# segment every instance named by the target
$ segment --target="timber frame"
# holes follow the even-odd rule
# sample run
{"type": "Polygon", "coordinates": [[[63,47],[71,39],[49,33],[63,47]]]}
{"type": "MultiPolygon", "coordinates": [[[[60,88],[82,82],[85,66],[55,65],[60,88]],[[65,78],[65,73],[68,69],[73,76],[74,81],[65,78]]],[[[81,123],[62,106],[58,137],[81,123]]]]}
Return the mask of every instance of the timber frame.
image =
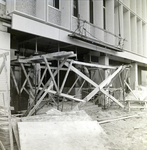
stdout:
{"type": "MultiPolygon", "coordinates": [[[[52,101],[59,109],[59,99],[62,99],[62,103],[66,99],[73,101],[81,102],[78,104],[83,104],[89,101],[94,97],[96,97],[99,92],[103,94],[109,99],[114,102],[121,107],[124,108],[124,105],[117,99],[109,93],[107,89],[108,89],[110,85],[116,77],[119,77],[121,85],[125,83],[120,79],[120,74],[127,68],[131,66],[120,65],[122,66],[108,66],[97,64],[88,63],[84,62],[76,61],[73,59],[69,59],[77,56],[73,52],[69,52],[61,51],[62,52],[49,53],[51,54],[38,55],[31,57],[23,59],[19,59],[16,61],[17,65],[19,63],[22,69],[26,79],[24,81],[20,89],[18,86],[12,68],[11,71],[12,78],[14,82],[16,90],[18,94],[22,93],[22,91],[24,91],[34,100],[30,104],[27,110],[24,114],[25,116],[29,116],[34,114],[39,108],[39,106],[43,100],[47,97],[48,97],[49,101],[52,101]],[[30,79],[31,73],[31,69],[27,69],[33,64],[35,67],[38,63],[39,65],[39,72],[42,68],[43,72],[44,73],[38,73],[35,77],[39,78],[39,82],[35,85],[35,89],[30,79]],[[82,82],[79,88],[77,94],[84,86],[84,84],[88,84],[89,89],[87,93],[84,97],[80,97],[75,94],[76,95],[70,94],[73,92],[71,92],[75,87],[78,81],[78,80],[82,80],[82,82]],[[101,83],[96,83],[92,78],[78,68],[85,68],[88,70],[98,70],[101,78],[101,83]],[[65,93],[65,87],[66,83],[69,78],[69,74],[70,72],[74,73],[76,78],[71,87],[65,93]],[[101,74],[101,70],[110,70],[110,75],[105,79],[103,78],[101,74]],[[60,77],[59,73],[64,70],[65,74],[60,85],[59,83],[60,77]],[[43,84],[43,80],[47,72],[49,73],[49,77],[47,82],[43,84]],[[53,66],[51,61],[57,61],[57,65],[53,66]],[[26,87],[26,85],[29,86],[30,91],[26,87]]],[[[38,71],[35,71],[35,75],[36,73],[38,71]]]]}

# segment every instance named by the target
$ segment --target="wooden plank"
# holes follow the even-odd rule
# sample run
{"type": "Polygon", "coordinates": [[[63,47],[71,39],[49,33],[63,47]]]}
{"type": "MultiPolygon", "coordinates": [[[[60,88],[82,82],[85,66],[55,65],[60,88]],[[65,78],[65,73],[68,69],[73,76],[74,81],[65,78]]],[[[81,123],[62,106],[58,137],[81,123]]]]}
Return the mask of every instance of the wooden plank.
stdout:
{"type": "Polygon", "coordinates": [[[12,130],[11,117],[11,111],[9,107],[8,116],[9,127],[9,131],[10,143],[10,149],[13,150],[14,150],[13,136],[12,130]]]}
{"type": "Polygon", "coordinates": [[[15,139],[16,139],[16,143],[17,143],[18,150],[20,150],[20,143],[19,138],[18,127],[17,123],[20,122],[21,119],[19,118],[12,118],[11,123],[12,123],[12,127],[15,139]]]}
{"type": "Polygon", "coordinates": [[[12,76],[12,78],[14,82],[17,93],[18,94],[19,94],[19,90],[18,85],[15,78],[12,68],[10,66],[10,72],[12,76]]]}
{"type": "Polygon", "coordinates": [[[66,81],[70,71],[71,67],[73,61],[71,61],[65,76],[60,89],[60,94],[62,92],[66,81]]]}
{"type": "MultiPolygon", "coordinates": [[[[25,86],[25,85],[27,82],[27,78],[26,78],[20,90],[20,92],[21,94],[23,90],[25,86]]],[[[29,72],[27,76],[28,76],[29,79],[29,77],[31,72],[29,72]]]]}
{"type": "Polygon", "coordinates": [[[129,102],[135,102],[146,103],[147,101],[147,100],[131,100],[133,99],[127,100],[127,99],[124,101],[129,102]]]}
{"type": "Polygon", "coordinates": [[[21,62],[21,66],[23,70],[25,76],[27,80],[31,90],[34,96],[35,93],[34,93],[32,85],[26,71],[24,66],[21,62]]]}
{"type": "MultiPolygon", "coordinates": [[[[38,95],[36,99],[39,99],[40,97],[43,93],[46,88],[47,90],[47,88],[49,85],[51,81],[51,77],[44,86],[43,88],[38,95]]],[[[64,58],[64,59],[58,67],[59,69],[60,70],[63,66],[67,59],[68,58],[64,58]]],[[[55,70],[53,74],[54,78],[57,74],[58,72],[58,70],[55,70]]]]}
{"type": "Polygon", "coordinates": [[[123,108],[124,108],[124,105],[123,105],[116,99],[111,95],[107,93],[104,89],[101,89],[100,91],[112,100],[116,103],[123,108]]]}
{"type": "Polygon", "coordinates": [[[113,66],[109,66],[97,64],[89,63],[77,61],[74,61],[69,59],[66,61],[73,61],[73,64],[76,64],[84,66],[93,67],[105,69],[115,69],[117,68],[113,66]]]}
{"type": "Polygon", "coordinates": [[[76,56],[72,51],[68,52],[62,51],[63,52],[58,52],[52,53],[41,55],[34,56],[30,58],[22,59],[18,59],[18,62],[23,63],[27,63],[38,60],[42,60],[43,62],[43,59],[41,58],[46,57],[48,61],[49,60],[54,60],[63,59],[65,57],[75,57],[76,56]]]}
{"type": "Polygon", "coordinates": [[[5,60],[3,58],[3,61],[0,67],[0,74],[1,74],[3,69],[5,65],[5,60]]]}
{"type": "Polygon", "coordinates": [[[133,91],[126,81],[124,79],[124,82],[130,90],[136,99],[139,100],[139,99],[133,91]]]}
{"type": "MultiPolygon", "coordinates": [[[[61,93],[60,92],[59,96],[64,97],[68,99],[69,99],[81,102],[85,102],[85,101],[77,98],[73,98],[75,97],[67,94],[61,93]]],[[[56,91],[51,90],[47,90],[49,93],[56,94],[56,91]]]]}
{"type": "MultiPolygon", "coordinates": [[[[89,83],[95,87],[97,87],[97,84],[84,74],[73,66],[71,66],[71,70],[76,73],[76,74],[80,76],[89,83]]],[[[67,62],[65,64],[68,68],[70,64],[67,62]]]]}
{"type": "Polygon", "coordinates": [[[40,87],[43,81],[44,77],[46,74],[47,69],[46,67],[43,73],[38,86],[36,94],[37,93],[38,93],[40,87]]]}
{"type": "Polygon", "coordinates": [[[34,114],[34,112],[42,101],[47,94],[49,92],[44,92],[44,93],[41,97],[33,107],[30,111],[28,115],[26,116],[29,116],[33,114],[34,114]]]}
{"type": "Polygon", "coordinates": [[[116,71],[102,82],[98,85],[96,86],[94,90],[87,95],[84,99],[85,101],[89,101],[92,97],[100,91],[100,89],[101,89],[105,86],[109,84],[114,77],[121,71],[122,67],[121,65],[116,71]]]}
{"type": "Polygon", "coordinates": [[[0,140],[0,150],[6,150],[4,146],[0,140]]]}
{"type": "Polygon", "coordinates": [[[140,114],[134,114],[136,115],[126,116],[113,119],[111,119],[100,121],[97,123],[102,124],[111,122],[116,121],[127,119],[137,117],[139,117],[140,114]]]}
{"type": "Polygon", "coordinates": [[[91,150],[101,150],[106,149],[106,144],[105,146],[103,140],[102,140],[104,137],[103,130],[100,126],[96,121],[66,121],[60,122],[55,121],[57,122],[19,122],[18,124],[20,139],[21,150],[86,150],[84,149],[91,150]]]}
{"type": "MultiPolygon", "coordinates": [[[[51,78],[57,91],[59,93],[59,89],[57,85],[54,76],[50,68],[50,67],[47,60],[44,56],[43,58],[50,74],[51,78]]],[[[58,70],[58,69],[57,69],[58,70]]],[[[58,72],[58,71],[57,72],[58,72]]]]}
{"type": "Polygon", "coordinates": [[[67,94],[69,94],[70,93],[77,82],[79,80],[80,76],[78,76],[75,81],[71,87],[68,91],[67,94]]]}
{"type": "Polygon", "coordinates": [[[123,66],[119,66],[121,67],[118,67],[116,71],[111,75],[106,78],[99,86],[100,89],[109,84],[112,80],[123,68],[123,66]]]}
{"type": "Polygon", "coordinates": [[[45,113],[47,114],[42,115],[38,115],[26,117],[22,117],[21,120],[21,122],[47,122],[62,121],[88,121],[92,120],[91,118],[84,110],[80,111],[74,111],[66,112],[62,112],[54,108],[50,109],[50,110],[45,113]]]}
{"type": "MultiPolygon", "coordinates": [[[[30,111],[28,115],[26,116],[29,116],[33,114],[36,109],[37,109],[39,105],[47,94],[49,92],[46,90],[39,100],[37,102],[30,111]]],[[[53,84],[51,84],[48,88],[49,91],[53,86],[53,84]]]]}

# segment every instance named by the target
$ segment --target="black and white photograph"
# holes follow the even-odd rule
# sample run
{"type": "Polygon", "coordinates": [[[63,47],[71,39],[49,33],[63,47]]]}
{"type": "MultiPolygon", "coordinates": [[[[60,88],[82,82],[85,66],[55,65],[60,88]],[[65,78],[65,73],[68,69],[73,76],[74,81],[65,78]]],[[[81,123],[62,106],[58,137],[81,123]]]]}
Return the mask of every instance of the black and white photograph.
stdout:
{"type": "Polygon", "coordinates": [[[147,0],[0,0],[0,150],[147,150],[147,0]]]}

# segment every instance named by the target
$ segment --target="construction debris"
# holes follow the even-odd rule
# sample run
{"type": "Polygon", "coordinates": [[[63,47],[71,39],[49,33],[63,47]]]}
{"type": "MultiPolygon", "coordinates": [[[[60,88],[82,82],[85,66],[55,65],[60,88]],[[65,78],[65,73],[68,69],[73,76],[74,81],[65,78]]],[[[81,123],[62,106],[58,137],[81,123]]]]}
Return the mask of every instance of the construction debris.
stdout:
{"type": "Polygon", "coordinates": [[[111,122],[121,120],[127,119],[135,117],[140,117],[140,113],[137,114],[129,116],[124,116],[117,118],[109,119],[101,121],[98,121],[99,124],[102,124],[111,122]]]}
{"type": "Polygon", "coordinates": [[[146,109],[147,107],[147,91],[146,93],[147,88],[140,86],[138,86],[138,90],[131,90],[131,91],[125,98],[126,103],[127,101],[128,106],[127,106],[130,112],[131,109],[138,109],[136,108],[141,109],[146,109]]]}
{"type": "Polygon", "coordinates": [[[15,149],[14,148],[13,138],[12,129],[11,121],[10,98],[10,89],[8,81],[9,81],[8,75],[7,64],[7,57],[9,54],[9,52],[5,52],[7,53],[0,54],[0,58],[2,58],[2,63],[0,67],[0,76],[4,76],[3,81],[5,83],[0,83],[3,84],[6,86],[3,91],[0,91],[1,94],[3,95],[1,99],[0,97],[0,137],[1,145],[2,149],[11,150],[15,149]]]}
{"type": "Polygon", "coordinates": [[[30,150],[51,149],[69,149],[78,150],[91,149],[96,150],[98,149],[105,150],[109,149],[107,147],[108,142],[105,134],[103,130],[96,121],[92,121],[90,117],[83,111],[64,112],[60,112],[54,109],[52,109],[47,113],[50,115],[43,115],[26,117],[22,117],[21,120],[23,122],[18,122],[18,129],[20,144],[21,150],[30,150]]]}

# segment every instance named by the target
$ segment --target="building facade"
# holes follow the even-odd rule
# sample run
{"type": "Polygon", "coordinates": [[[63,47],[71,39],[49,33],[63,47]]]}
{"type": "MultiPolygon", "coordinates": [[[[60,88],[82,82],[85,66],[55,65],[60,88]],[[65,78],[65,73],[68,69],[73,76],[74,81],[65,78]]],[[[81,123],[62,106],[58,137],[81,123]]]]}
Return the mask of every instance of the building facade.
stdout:
{"type": "MultiPolygon", "coordinates": [[[[92,62],[107,65],[113,65],[130,64],[132,65],[130,73],[130,85],[132,89],[137,88],[137,85],[147,85],[147,43],[147,0],[0,0],[0,54],[6,51],[10,52],[10,59],[13,60],[19,57],[25,57],[30,56],[36,52],[41,53],[49,53],[59,51],[74,51],[77,55],[78,60],[86,62],[92,62]]],[[[11,65],[9,61],[8,67],[11,65]]]]}

